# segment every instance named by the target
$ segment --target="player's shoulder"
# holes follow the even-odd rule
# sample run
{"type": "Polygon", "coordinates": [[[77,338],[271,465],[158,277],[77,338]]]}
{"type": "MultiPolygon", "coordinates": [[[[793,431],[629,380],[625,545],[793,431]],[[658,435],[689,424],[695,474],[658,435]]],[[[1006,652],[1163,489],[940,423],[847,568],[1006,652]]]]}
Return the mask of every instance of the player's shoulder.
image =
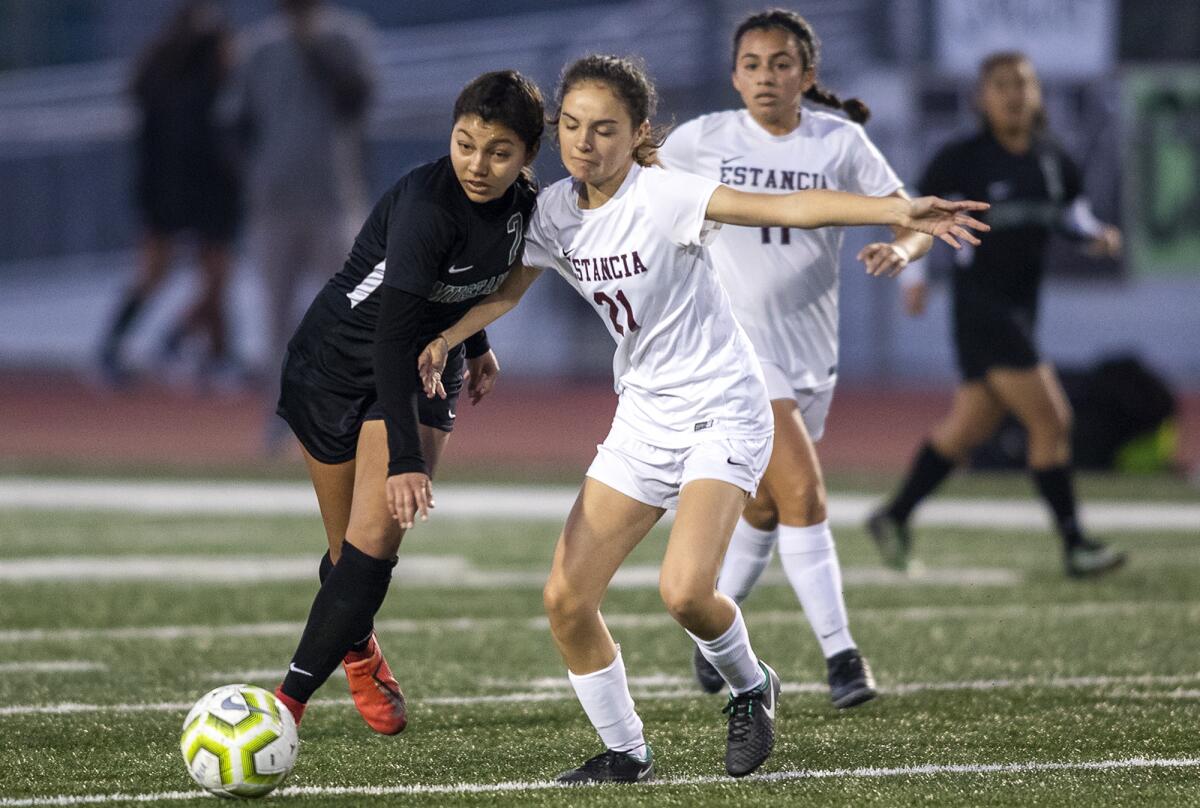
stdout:
{"type": "Polygon", "coordinates": [[[989,137],[983,130],[967,133],[958,132],[942,142],[934,151],[934,161],[970,159],[977,154],[986,146],[989,137]]]}
{"type": "Polygon", "coordinates": [[[815,108],[805,105],[802,109],[801,125],[809,135],[823,139],[844,139],[848,141],[860,141],[869,140],[862,125],[830,110],[815,108]]]}
{"type": "Polygon", "coordinates": [[[739,125],[739,110],[724,110],[703,114],[691,119],[675,127],[675,133],[696,138],[711,137],[739,125]]]}
{"type": "Polygon", "coordinates": [[[536,206],[534,210],[534,219],[540,223],[541,230],[555,230],[562,226],[577,210],[573,197],[574,191],[574,184],[572,178],[568,176],[550,184],[539,191],[536,198],[536,206]]]}

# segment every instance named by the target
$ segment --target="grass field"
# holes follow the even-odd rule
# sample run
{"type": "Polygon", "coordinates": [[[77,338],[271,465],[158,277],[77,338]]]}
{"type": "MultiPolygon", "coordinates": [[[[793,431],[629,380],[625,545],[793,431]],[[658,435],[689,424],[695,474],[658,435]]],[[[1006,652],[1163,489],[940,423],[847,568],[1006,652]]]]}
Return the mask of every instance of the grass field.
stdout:
{"type": "MultiPolygon", "coordinates": [[[[298,768],[272,801],[311,805],[414,804],[449,805],[1200,805],[1200,536],[1197,528],[1105,533],[1132,553],[1130,567],[1105,581],[1073,582],[1062,577],[1055,539],[1042,530],[939,526],[919,531],[923,573],[906,578],[882,571],[864,533],[850,526],[837,529],[854,635],[875,669],[883,693],[877,701],[843,713],[829,706],[818,647],[778,569],[744,606],[755,647],[784,677],[776,752],[759,776],[735,783],[723,777],[723,698],[700,695],[690,679],[690,644],[659,604],[653,577],[666,532],[659,527],[637,552],[604,606],[658,760],[658,784],[628,788],[555,789],[547,781],[599,750],[598,740],[571,694],[541,614],[540,589],[560,522],[547,519],[465,519],[442,514],[406,538],[397,580],[378,620],[380,639],[410,698],[410,727],[396,739],[373,735],[353,710],[340,676],[327,683],[305,717],[298,768]]],[[[316,516],[142,514],[5,507],[0,516],[0,806],[209,804],[187,777],[176,747],[181,721],[192,701],[216,685],[242,680],[274,688],[293,648],[312,596],[323,536],[316,516]]],[[[1196,503],[1196,496],[1147,494],[1144,480],[1093,483],[1093,497],[1196,503]]],[[[959,484],[959,497],[1021,495],[1028,483],[959,484]]]]}

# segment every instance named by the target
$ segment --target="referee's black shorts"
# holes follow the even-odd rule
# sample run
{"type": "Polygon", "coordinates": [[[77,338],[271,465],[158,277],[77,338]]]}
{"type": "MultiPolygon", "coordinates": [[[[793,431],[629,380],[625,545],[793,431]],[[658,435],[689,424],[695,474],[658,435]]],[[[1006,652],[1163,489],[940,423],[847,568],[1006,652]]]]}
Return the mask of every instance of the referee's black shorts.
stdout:
{"type": "Polygon", "coordinates": [[[1016,303],[1001,293],[968,288],[964,289],[961,284],[954,292],[953,334],[958,364],[963,381],[981,381],[991,369],[1030,369],[1038,365],[1040,361],[1035,342],[1036,302],[1016,303]]]}
{"type": "MultiPolygon", "coordinates": [[[[302,354],[289,349],[284,361],[280,397],[276,411],[288,424],[301,443],[311,456],[322,463],[337,464],[354,459],[360,430],[364,421],[382,419],[383,414],[374,389],[350,389],[333,381],[302,354]]],[[[457,400],[463,384],[465,362],[462,348],[450,355],[442,378],[447,398],[427,398],[422,391],[418,393],[418,419],[420,424],[447,432],[453,430],[457,400]]]]}

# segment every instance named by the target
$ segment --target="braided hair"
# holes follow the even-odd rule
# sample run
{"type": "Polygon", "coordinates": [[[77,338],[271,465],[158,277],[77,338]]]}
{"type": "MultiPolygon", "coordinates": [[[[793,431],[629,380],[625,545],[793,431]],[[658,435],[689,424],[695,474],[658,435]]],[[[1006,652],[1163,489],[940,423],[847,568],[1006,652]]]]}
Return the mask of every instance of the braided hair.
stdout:
{"type": "MultiPolygon", "coordinates": [[[[742,37],[748,32],[754,30],[782,30],[794,35],[805,69],[816,71],[820,58],[820,41],[809,22],[794,12],[777,8],[754,14],[743,20],[736,30],[733,39],[734,69],[742,37]]],[[[844,112],[849,119],[861,125],[870,118],[870,108],[858,98],[842,99],[836,94],[814,82],[803,96],[813,102],[844,112]]]]}

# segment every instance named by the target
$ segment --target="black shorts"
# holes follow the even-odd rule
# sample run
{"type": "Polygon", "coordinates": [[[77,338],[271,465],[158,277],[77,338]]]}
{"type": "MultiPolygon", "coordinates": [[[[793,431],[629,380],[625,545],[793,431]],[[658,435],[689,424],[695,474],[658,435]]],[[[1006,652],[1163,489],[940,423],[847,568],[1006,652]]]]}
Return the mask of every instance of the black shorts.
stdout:
{"type": "MultiPolygon", "coordinates": [[[[382,419],[383,415],[374,388],[352,390],[333,382],[301,354],[289,349],[284,362],[281,383],[281,392],[276,413],[285,420],[309,454],[321,463],[336,464],[354,459],[360,430],[364,421],[382,419]]],[[[450,355],[443,376],[446,398],[427,398],[422,391],[418,393],[418,419],[420,424],[447,432],[453,430],[457,400],[462,387],[465,363],[462,348],[450,355]]]]}
{"type": "Polygon", "coordinates": [[[953,318],[954,340],[960,373],[965,381],[983,380],[989,370],[1000,368],[1011,369],[1029,369],[1038,365],[1040,361],[1035,342],[1036,303],[1016,303],[1002,295],[983,290],[957,288],[954,294],[954,314],[953,318]]]}

